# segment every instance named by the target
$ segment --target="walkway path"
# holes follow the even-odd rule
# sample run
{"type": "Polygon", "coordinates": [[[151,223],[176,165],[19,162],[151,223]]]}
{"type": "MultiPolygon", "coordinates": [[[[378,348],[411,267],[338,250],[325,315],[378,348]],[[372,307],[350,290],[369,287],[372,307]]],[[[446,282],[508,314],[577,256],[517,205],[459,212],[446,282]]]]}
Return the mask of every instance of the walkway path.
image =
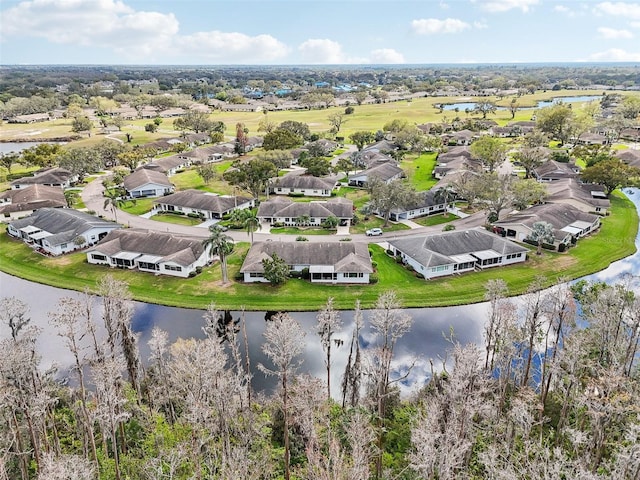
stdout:
{"type": "MultiPolygon", "coordinates": [[[[208,237],[209,233],[208,229],[201,226],[188,226],[165,223],[134,215],[118,209],[117,216],[118,223],[128,227],[163,232],[171,232],[176,234],[204,238],[208,237]]],[[[364,234],[350,234],[344,229],[339,229],[337,235],[308,235],[308,240],[312,242],[332,242],[339,241],[347,235],[354,241],[377,243],[411,235],[441,233],[443,226],[439,225],[424,227],[412,222],[416,226],[411,229],[384,233],[383,238],[377,237],[375,241],[364,234]]],[[[97,178],[88,184],[81,193],[81,197],[87,208],[108,219],[115,220],[113,211],[103,209],[104,203],[102,180],[108,175],[97,178]]],[[[479,212],[464,218],[451,221],[457,230],[462,230],[482,226],[486,221],[485,212],[479,212]]],[[[277,241],[295,241],[297,235],[275,234],[269,234],[269,227],[265,225],[262,229],[254,232],[254,241],[261,241],[270,240],[277,241]]],[[[236,241],[248,241],[247,231],[238,231],[228,230],[227,234],[236,241]]]]}

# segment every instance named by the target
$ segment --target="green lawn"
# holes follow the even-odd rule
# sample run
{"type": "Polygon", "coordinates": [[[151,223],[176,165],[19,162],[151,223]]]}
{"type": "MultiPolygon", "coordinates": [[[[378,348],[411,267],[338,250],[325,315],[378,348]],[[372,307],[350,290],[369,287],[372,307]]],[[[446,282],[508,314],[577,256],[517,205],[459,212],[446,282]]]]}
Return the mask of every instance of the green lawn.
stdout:
{"type": "Polygon", "coordinates": [[[447,223],[459,218],[460,217],[450,213],[446,215],[438,214],[417,218],[412,219],[412,221],[419,224],[423,226],[431,226],[443,224],[447,223]]]}
{"type": "Polygon", "coordinates": [[[431,175],[436,164],[437,153],[425,153],[417,157],[406,158],[401,162],[400,166],[405,172],[412,186],[419,192],[429,190],[439,181],[431,175]]]}
{"type": "MultiPolygon", "coordinates": [[[[293,311],[318,310],[331,295],[339,309],[352,309],[356,299],[360,300],[364,308],[370,308],[380,293],[392,289],[396,291],[404,307],[446,306],[482,302],[485,283],[491,279],[502,278],[507,284],[512,295],[523,293],[537,276],[543,276],[545,285],[550,285],[561,279],[574,279],[606,268],[610,263],[634,253],[638,219],[634,205],[621,195],[615,193],[612,197],[612,215],[603,219],[603,227],[596,235],[580,240],[577,246],[564,254],[548,252],[539,257],[532,251],[526,264],[497,268],[429,281],[420,279],[398,264],[376,245],[370,245],[378,269],[379,283],[372,285],[313,285],[303,280],[290,280],[281,287],[243,284],[232,281],[226,285],[221,285],[220,265],[205,268],[202,274],[190,279],[174,278],[87,264],[85,254],[77,253],[55,258],[47,258],[35,253],[21,242],[10,238],[4,232],[0,233],[0,269],[6,273],[37,282],[75,290],[94,288],[98,279],[108,272],[129,283],[132,295],[139,301],[191,308],[205,308],[214,297],[218,307],[224,309],[237,309],[243,306],[250,310],[270,310],[282,308],[282,299],[287,298],[287,308],[293,311]]],[[[240,267],[249,244],[240,242],[229,259],[229,277],[234,278],[240,267]]]]}
{"type": "Polygon", "coordinates": [[[167,214],[157,214],[153,216],[152,215],[151,219],[157,221],[170,224],[182,225],[189,226],[193,226],[201,224],[203,222],[199,219],[190,217],[185,215],[167,214]]]}
{"type": "Polygon", "coordinates": [[[299,235],[303,236],[308,235],[334,235],[336,232],[336,230],[332,230],[321,228],[320,227],[316,228],[308,227],[310,228],[286,227],[276,227],[270,229],[270,232],[274,234],[280,234],[299,235]]]}
{"type": "Polygon", "coordinates": [[[147,213],[153,209],[154,203],[155,198],[143,198],[139,199],[136,199],[135,203],[131,201],[126,202],[120,209],[130,214],[138,216],[147,213]]]}
{"type": "Polygon", "coordinates": [[[389,222],[389,226],[383,227],[385,221],[381,218],[376,216],[371,215],[367,217],[361,216],[360,220],[357,224],[350,227],[350,233],[365,233],[367,229],[376,228],[382,228],[386,232],[405,230],[409,229],[410,227],[400,223],[389,222]]]}
{"type": "Polygon", "coordinates": [[[195,168],[188,169],[183,172],[175,174],[171,177],[171,181],[175,186],[177,190],[182,190],[193,189],[223,194],[239,194],[238,190],[221,179],[222,175],[231,165],[232,161],[226,161],[215,164],[215,169],[219,177],[206,184],[197,172],[195,168]]]}

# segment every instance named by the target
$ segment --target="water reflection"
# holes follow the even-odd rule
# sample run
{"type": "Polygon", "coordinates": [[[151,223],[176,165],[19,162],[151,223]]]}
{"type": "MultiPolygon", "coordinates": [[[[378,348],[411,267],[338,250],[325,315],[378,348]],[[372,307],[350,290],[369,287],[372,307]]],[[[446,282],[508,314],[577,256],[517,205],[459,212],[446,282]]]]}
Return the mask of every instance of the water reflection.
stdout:
{"type": "MultiPolygon", "coordinates": [[[[560,97],[550,100],[538,101],[536,107],[519,107],[518,110],[533,110],[551,106],[556,102],[561,101],[566,104],[582,102],[597,101],[601,100],[602,96],[574,96],[570,97],[560,97]]],[[[443,105],[443,110],[450,111],[458,109],[459,112],[463,112],[466,110],[474,110],[476,106],[476,102],[459,102],[455,103],[447,104],[443,105]]],[[[510,107],[498,106],[496,110],[506,110],[510,107]]]]}
{"type": "MultiPolygon", "coordinates": [[[[487,313],[487,303],[452,307],[408,309],[413,318],[413,328],[397,343],[395,368],[397,372],[404,372],[408,366],[415,362],[414,368],[402,385],[404,391],[417,388],[428,380],[430,373],[430,359],[439,371],[446,360],[446,352],[450,345],[449,339],[451,332],[460,343],[482,343],[482,329],[487,313]]],[[[30,318],[43,330],[37,345],[46,365],[58,364],[63,371],[71,364],[72,358],[65,348],[62,340],[48,323],[48,314],[62,296],[78,297],[79,293],[36,284],[0,273],[0,291],[2,296],[15,296],[30,305],[30,318]]],[[[139,335],[139,344],[143,361],[149,357],[148,343],[152,328],[156,326],[168,332],[171,343],[180,338],[203,338],[203,311],[136,303],[133,324],[134,329],[139,335]]],[[[308,372],[321,378],[325,376],[324,355],[315,331],[316,312],[297,313],[290,314],[301,323],[307,333],[303,369],[308,372]]],[[[342,311],[343,329],[333,337],[345,341],[341,347],[332,349],[333,362],[332,389],[336,396],[340,390],[341,376],[346,364],[354,322],[354,311],[342,311]]],[[[254,367],[259,363],[270,365],[268,360],[261,351],[265,326],[265,312],[245,312],[251,362],[254,367]]],[[[640,254],[636,254],[614,263],[604,271],[585,277],[587,280],[613,282],[625,275],[640,275],[640,254]]],[[[275,380],[255,371],[253,383],[256,390],[267,391],[273,387],[275,380]]],[[[364,311],[365,326],[361,336],[361,344],[364,348],[375,340],[368,323],[369,312],[364,311]]],[[[629,197],[640,211],[640,190],[635,189],[629,197]]],[[[7,326],[0,326],[0,336],[8,335],[7,326]]],[[[231,312],[235,320],[240,316],[240,312],[231,312]]]]}

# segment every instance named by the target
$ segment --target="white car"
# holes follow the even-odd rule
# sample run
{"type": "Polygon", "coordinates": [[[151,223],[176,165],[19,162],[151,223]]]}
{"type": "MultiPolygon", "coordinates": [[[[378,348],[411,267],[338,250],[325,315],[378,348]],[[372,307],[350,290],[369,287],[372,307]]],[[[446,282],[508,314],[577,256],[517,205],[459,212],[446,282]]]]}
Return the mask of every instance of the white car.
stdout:
{"type": "Polygon", "coordinates": [[[369,236],[378,236],[383,234],[383,233],[382,229],[378,228],[373,228],[371,229],[366,231],[366,235],[369,236]]]}

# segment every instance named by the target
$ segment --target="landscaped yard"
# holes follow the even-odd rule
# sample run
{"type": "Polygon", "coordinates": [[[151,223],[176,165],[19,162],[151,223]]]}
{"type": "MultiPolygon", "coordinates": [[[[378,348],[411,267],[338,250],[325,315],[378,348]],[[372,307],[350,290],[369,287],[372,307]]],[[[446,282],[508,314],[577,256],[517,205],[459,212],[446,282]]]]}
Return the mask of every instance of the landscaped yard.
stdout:
{"type": "Polygon", "coordinates": [[[425,226],[431,226],[449,223],[454,220],[460,218],[454,214],[448,213],[446,216],[440,213],[438,214],[417,218],[412,219],[412,221],[420,225],[425,226]]]}
{"type": "Polygon", "coordinates": [[[184,215],[180,215],[168,213],[158,214],[152,216],[151,219],[160,222],[179,225],[192,226],[198,225],[202,223],[202,220],[198,218],[195,218],[184,215]]]}
{"type": "Polygon", "coordinates": [[[270,233],[275,234],[280,234],[299,235],[303,236],[308,235],[334,235],[336,232],[336,230],[330,230],[320,227],[316,228],[308,227],[304,228],[292,227],[276,227],[270,229],[270,233]]]}
{"type": "Polygon", "coordinates": [[[153,203],[156,198],[139,198],[141,199],[136,199],[135,203],[132,201],[128,201],[120,207],[120,209],[130,214],[138,216],[147,213],[153,209],[154,203],[153,203]]]}
{"type": "MultiPolygon", "coordinates": [[[[612,215],[603,219],[603,227],[596,235],[580,240],[576,247],[563,254],[545,251],[541,257],[531,253],[527,263],[427,281],[416,278],[414,274],[396,263],[379,246],[371,245],[374,260],[377,264],[379,282],[374,285],[319,285],[292,279],[280,287],[232,282],[222,286],[220,268],[217,264],[204,269],[203,273],[193,278],[180,279],[86,264],[86,254],[78,253],[56,258],[48,258],[35,253],[21,242],[10,238],[3,231],[0,235],[0,268],[6,273],[37,282],[77,290],[92,289],[100,277],[108,272],[127,282],[135,299],[146,302],[203,309],[215,298],[220,309],[238,309],[243,306],[250,310],[267,310],[281,308],[283,298],[287,298],[287,308],[291,310],[318,310],[330,295],[334,297],[336,306],[343,309],[351,309],[358,298],[366,309],[371,307],[380,293],[391,289],[396,291],[404,307],[457,305],[482,301],[486,282],[491,279],[504,279],[513,295],[523,293],[536,277],[543,276],[545,285],[552,285],[560,279],[573,279],[601,270],[614,261],[634,253],[638,219],[634,205],[617,192],[612,198],[612,215]]],[[[241,265],[249,244],[240,242],[229,259],[229,278],[234,278],[241,265]]]]}
{"type": "Polygon", "coordinates": [[[231,195],[235,193],[240,195],[243,193],[226,182],[222,180],[222,175],[231,165],[232,161],[226,161],[214,164],[218,177],[206,184],[195,168],[191,168],[171,176],[170,180],[175,186],[177,190],[193,189],[211,192],[221,194],[226,194],[231,195]]]}
{"type": "Polygon", "coordinates": [[[438,181],[432,174],[436,164],[437,153],[425,153],[417,157],[410,157],[406,158],[401,162],[400,166],[406,174],[411,185],[419,192],[430,190],[438,181]]]}

